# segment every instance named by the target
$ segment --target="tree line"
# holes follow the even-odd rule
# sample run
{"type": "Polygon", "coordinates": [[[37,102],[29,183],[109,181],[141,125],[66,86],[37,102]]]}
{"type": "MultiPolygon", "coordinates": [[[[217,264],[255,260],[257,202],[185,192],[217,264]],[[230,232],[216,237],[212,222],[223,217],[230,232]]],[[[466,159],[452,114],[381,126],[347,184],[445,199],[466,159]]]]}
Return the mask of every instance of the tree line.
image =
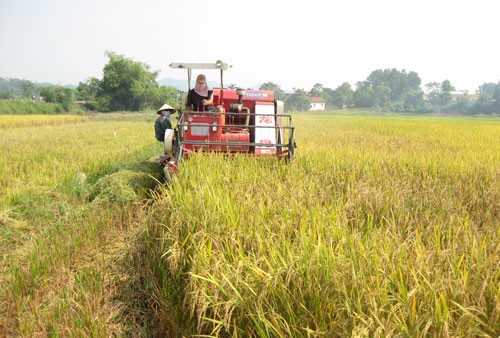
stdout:
{"type": "Polygon", "coordinates": [[[152,71],[147,64],[135,61],[113,52],[106,52],[109,62],[104,66],[102,79],[92,77],[81,83],[74,89],[61,86],[49,85],[38,86],[28,80],[12,80],[12,85],[9,89],[5,89],[7,80],[0,79],[0,99],[9,99],[18,96],[29,98],[35,96],[45,102],[52,102],[61,104],[66,111],[70,110],[73,104],[77,103],[90,111],[110,112],[115,111],[138,111],[148,109],[155,109],[167,103],[176,107],[181,91],[174,87],[168,86],[160,86],[157,81],[158,71],[152,71]]]}
{"type": "MultiPolygon", "coordinates": [[[[478,98],[473,100],[468,94],[461,95],[457,101],[453,99],[454,86],[448,81],[426,83],[424,92],[419,75],[413,71],[393,69],[376,69],[363,81],[357,82],[354,90],[347,81],[334,89],[326,87],[317,82],[310,90],[294,88],[293,93],[285,93],[278,84],[271,82],[263,83],[259,89],[274,91],[276,99],[284,101],[286,111],[307,111],[310,107],[310,97],[320,97],[324,99],[327,109],[359,108],[408,113],[453,112],[467,114],[487,114],[500,113],[500,83],[485,83],[477,89],[478,98]]],[[[152,71],[147,64],[135,61],[113,52],[106,52],[109,62],[104,66],[102,79],[93,77],[79,83],[75,89],[53,85],[37,86],[28,80],[13,80],[16,86],[6,89],[5,80],[0,78],[0,100],[17,96],[30,97],[36,93],[47,102],[53,102],[61,104],[65,110],[69,110],[76,101],[88,110],[105,112],[116,111],[136,111],[156,108],[166,103],[177,107],[182,92],[173,86],[159,86],[157,79],[159,71],[152,71]]],[[[233,83],[230,87],[236,87],[233,83]]]]}
{"type": "Polygon", "coordinates": [[[456,89],[448,79],[441,82],[433,82],[425,84],[425,93],[421,86],[421,80],[416,72],[400,71],[396,69],[380,69],[371,72],[367,79],[356,83],[356,90],[347,81],[334,89],[326,87],[317,82],[309,92],[302,89],[295,89],[293,93],[288,95],[283,92],[278,84],[268,82],[262,85],[260,89],[273,90],[278,98],[285,101],[285,109],[293,111],[308,111],[310,96],[320,97],[324,99],[327,109],[360,108],[407,113],[440,113],[485,114],[500,113],[500,83],[485,83],[478,88],[478,97],[473,98],[466,93],[460,95],[458,99],[454,99],[453,94],[456,89]]]}

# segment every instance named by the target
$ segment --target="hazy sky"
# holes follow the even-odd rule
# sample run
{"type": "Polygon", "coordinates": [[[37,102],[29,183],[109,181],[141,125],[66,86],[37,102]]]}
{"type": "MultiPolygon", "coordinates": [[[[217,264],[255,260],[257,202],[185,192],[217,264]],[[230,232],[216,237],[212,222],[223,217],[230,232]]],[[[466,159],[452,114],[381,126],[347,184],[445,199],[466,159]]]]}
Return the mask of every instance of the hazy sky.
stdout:
{"type": "MultiPolygon", "coordinates": [[[[91,77],[102,78],[102,69],[108,61],[104,51],[112,51],[161,71],[158,78],[186,78],[184,71],[169,69],[170,62],[214,62],[219,59],[232,64],[233,68],[225,73],[225,83],[246,87],[270,81],[279,84],[282,89],[302,88],[309,89],[317,82],[334,89],[347,80],[354,88],[355,82],[365,80],[372,70],[390,68],[418,72],[423,84],[448,79],[458,89],[473,92],[484,82],[498,82],[500,78],[500,0],[306,0],[254,0],[250,1],[218,0],[207,1],[201,0],[0,0],[0,77],[16,78],[39,82],[75,85],[91,77]]],[[[219,73],[206,72],[210,80],[216,80],[219,73]]]]}

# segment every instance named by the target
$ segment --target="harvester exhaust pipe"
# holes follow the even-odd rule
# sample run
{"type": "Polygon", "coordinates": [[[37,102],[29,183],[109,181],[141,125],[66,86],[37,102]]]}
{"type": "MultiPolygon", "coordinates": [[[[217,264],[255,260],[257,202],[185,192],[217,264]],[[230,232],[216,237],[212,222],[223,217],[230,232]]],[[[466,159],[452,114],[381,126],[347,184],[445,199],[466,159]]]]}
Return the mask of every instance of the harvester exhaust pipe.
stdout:
{"type": "Polygon", "coordinates": [[[230,106],[230,110],[234,112],[241,112],[243,108],[243,96],[244,96],[246,92],[244,89],[239,88],[238,87],[236,91],[238,95],[238,103],[236,104],[231,104],[230,106]]]}
{"type": "Polygon", "coordinates": [[[246,91],[244,89],[238,88],[237,87],[238,100],[238,104],[241,105],[242,105],[242,100],[244,94],[245,96],[246,91]]]}
{"type": "Polygon", "coordinates": [[[240,113],[244,110],[247,114],[245,124],[247,126],[249,125],[250,117],[250,109],[246,107],[243,106],[243,96],[244,96],[246,92],[245,90],[241,88],[237,88],[236,91],[238,95],[238,103],[236,104],[231,104],[230,107],[231,111],[235,112],[240,113]]]}

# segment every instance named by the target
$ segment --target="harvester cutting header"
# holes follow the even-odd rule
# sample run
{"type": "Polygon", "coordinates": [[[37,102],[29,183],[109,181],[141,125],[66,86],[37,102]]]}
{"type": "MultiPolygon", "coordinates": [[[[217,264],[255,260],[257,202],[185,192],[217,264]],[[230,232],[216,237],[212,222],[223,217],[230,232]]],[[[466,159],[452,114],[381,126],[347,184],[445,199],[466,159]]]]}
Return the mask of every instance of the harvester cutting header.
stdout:
{"type": "Polygon", "coordinates": [[[174,129],[165,134],[165,154],[170,156],[170,160],[165,162],[165,174],[174,173],[180,161],[194,152],[200,151],[221,153],[225,155],[243,154],[251,156],[284,158],[292,162],[296,145],[293,137],[294,129],[291,115],[285,114],[283,101],[275,100],[273,91],[234,89],[224,88],[223,79],[223,72],[232,66],[228,64],[218,61],[214,63],[171,63],[170,68],[187,70],[189,92],[191,92],[191,78],[193,69],[204,70],[211,69],[220,70],[220,88],[214,88],[210,104],[197,106],[189,104],[189,95],[182,100],[178,122],[174,129]]]}

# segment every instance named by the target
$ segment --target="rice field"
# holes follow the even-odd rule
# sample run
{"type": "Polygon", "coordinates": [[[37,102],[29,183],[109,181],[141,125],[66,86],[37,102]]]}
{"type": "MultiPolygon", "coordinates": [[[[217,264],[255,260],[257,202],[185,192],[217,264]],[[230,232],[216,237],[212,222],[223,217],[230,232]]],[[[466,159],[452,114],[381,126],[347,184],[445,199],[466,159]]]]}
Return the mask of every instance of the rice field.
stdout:
{"type": "MultiPolygon", "coordinates": [[[[120,307],[114,300],[117,281],[122,277],[115,262],[122,253],[117,249],[124,246],[123,241],[136,223],[135,216],[142,212],[140,205],[136,207],[127,199],[125,204],[119,198],[122,184],[108,184],[108,189],[97,190],[102,178],[113,178],[118,182],[117,174],[131,172],[155,175],[157,168],[146,160],[162,148],[154,139],[151,116],[124,114],[109,114],[100,117],[30,116],[0,116],[0,124],[9,125],[0,132],[0,337],[19,336],[102,336],[115,335],[123,330],[116,322],[120,307]],[[106,200],[106,194],[115,198],[106,200]]],[[[139,200],[144,196],[143,192],[152,186],[143,185],[134,196],[139,200]]]]}
{"type": "Polygon", "coordinates": [[[87,117],[82,116],[68,115],[2,115],[0,119],[0,129],[4,129],[16,127],[23,127],[45,125],[57,125],[61,124],[83,122],[87,121],[87,117]]]}
{"type": "Polygon", "coordinates": [[[147,237],[151,278],[156,281],[159,325],[171,336],[308,337],[404,337],[496,337],[500,332],[499,242],[500,208],[500,126],[497,121],[486,121],[389,117],[300,116],[296,117],[298,151],[293,165],[239,158],[231,161],[221,158],[198,156],[185,163],[173,187],[164,191],[154,206],[151,232],[147,237]]]}
{"type": "Polygon", "coordinates": [[[174,183],[125,201],[90,198],[108,178],[143,179],[129,172],[155,174],[155,169],[144,163],[161,149],[153,135],[153,116],[107,115],[62,124],[18,125],[2,126],[0,140],[0,286],[0,336],[316,337],[498,337],[500,333],[500,122],[495,119],[468,119],[386,116],[295,115],[297,150],[293,164],[240,157],[232,159],[199,154],[183,162],[174,183]]]}

